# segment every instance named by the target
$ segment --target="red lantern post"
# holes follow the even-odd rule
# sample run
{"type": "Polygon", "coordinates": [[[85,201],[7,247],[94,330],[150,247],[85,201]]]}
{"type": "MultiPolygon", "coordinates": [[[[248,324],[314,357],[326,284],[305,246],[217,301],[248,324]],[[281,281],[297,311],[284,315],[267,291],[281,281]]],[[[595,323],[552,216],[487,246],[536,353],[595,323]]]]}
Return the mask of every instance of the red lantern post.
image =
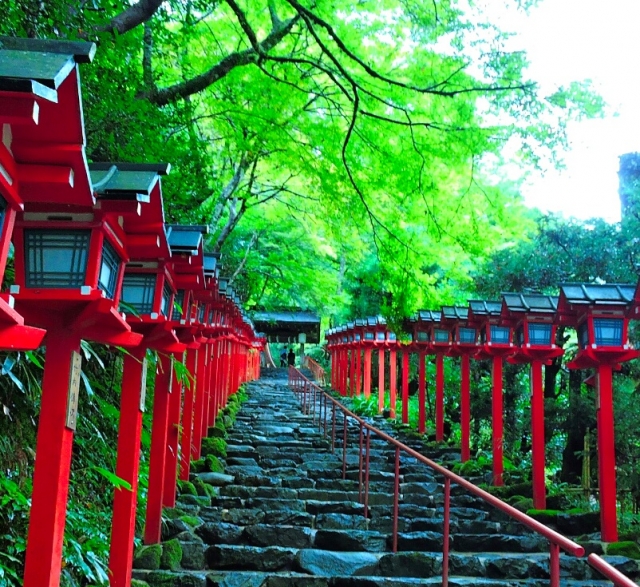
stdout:
{"type": "Polygon", "coordinates": [[[430,334],[430,324],[427,320],[426,314],[421,316],[424,312],[420,312],[413,319],[414,330],[413,335],[413,344],[417,351],[418,355],[418,402],[419,406],[418,431],[421,435],[426,432],[426,377],[425,362],[426,356],[430,349],[430,342],[429,338],[430,334]]]}
{"type": "Polygon", "coordinates": [[[441,443],[444,439],[444,356],[448,353],[451,348],[451,333],[445,326],[440,324],[441,316],[441,312],[425,311],[419,312],[419,319],[428,328],[430,344],[430,350],[435,354],[436,362],[436,396],[435,407],[436,441],[441,443]]]}
{"type": "Polygon", "coordinates": [[[460,357],[461,365],[460,405],[461,415],[461,462],[469,461],[470,455],[470,357],[477,353],[477,330],[468,324],[468,307],[442,306],[441,323],[449,328],[452,332],[452,344],[447,352],[447,356],[460,357]]]}
{"type": "Polygon", "coordinates": [[[480,330],[480,345],[475,357],[479,360],[492,359],[492,419],[493,453],[493,485],[498,486],[503,486],[503,385],[502,376],[503,358],[514,353],[514,346],[511,340],[511,328],[503,323],[501,316],[502,302],[470,300],[469,305],[469,322],[480,330]]]}
{"type": "Polygon", "coordinates": [[[376,319],[374,346],[378,349],[378,413],[382,413],[384,409],[385,391],[385,351],[388,346],[387,335],[386,320],[379,315],[376,319]]]}
{"type": "Polygon", "coordinates": [[[628,340],[628,323],[640,298],[634,285],[562,284],[560,288],[558,307],[558,323],[577,328],[579,350],[574,360],[566,365],[571,369],[597,368],[596,402],[598,442],[598,466],[601,531],[601,539],[606,542],[616,542],[618,538],[614,418],[613,409],[612,380],[613,370],[618,369],[621,363],[638,357],[639,353],[630,346],[628,340]]]}
{"type": "Polygon", "coordinates": [[[29,323],[47,329],[45,366],[25,567],[24,585],[31,587],[54,586],[59,582],[73,436],[75,430],[81,365],[80,344],[81,339],[129,347],[138,345],[142,337],[134,333],[117,309],[124,262],[127,258],[126,237],[119,220],[127,211],[116,214],[109,211],[109,206],[119,195],[95,194],[84,153],[84,133],[77,63],[91,61],[95,48],[94,44],[22,40],[3,41],[4,50],[11,45],[18,49],[10,60],[18,73],[13,82],[18,100],[30,93],[40,109],[38,129],[28,124],[14,126],[8,135],[15,164],[8,172],[14,176],[25,209],[17,215],[14,234],[16,282],[11,288],[17,309],[29,323]],[[46,74],[42,72],[40,60],[47,63],[46,74]]]}
{"type": "Polygon", "coordinates": [[[354,323],[354,348],[356,356],[356,361],[355,365],[356,371],[356,395],[360,397],[362,390],[362,348],[364,332],[365,320],[361,319],[356,319],[354,323]]]}
{"type": "Polygon", "coordinates": [[[371,382],[372,360],[372,351],[375,345],[377,320],[377,317],[368,317],[363,328],[363,340],[362,345],[364,349],[364,373],[363,377],[364,381],[364,396],[368,399],[371,394],[371,382]]]}
{"type": "Polygon", "coordinates": [[[516,353],[507,359],[511,364],[530,363],[531,399],[532,454],[533,500],[535,509],[546,510],[545,460],[544,393],[542,373],[542,364],[549,365],[553,359],[562,355],[564,351],[555,344],[556,334],[555,320],[558,301],[557,297],[533,294],[504,293],[502,304],[502,318],[511,324],[514,330],[514,340],[517,347],[516,353]]]}
{"type": "MultiPolygon", "coordinates": [[[[121,216],[124,230],[127,236],[127,247],[130,258],[122,281],[121,304],[127,311],[127,320],[133,331],[142,336],[141,343],[126,356],[124,362],[116,474],[130,484],[130,489],[120,487],[115,490],[109,566],[113,585],[126,586],[130,584],[136,509],[141,426],[146,384],[146,352],[148,348],[167,353],[181,352],[184,346],[179,343],[173,330],[167,327],[175,291],[167,263],[170,255],[165,233],[160,177],[169,171],[169,165],[106,163],[90,165],[91,179],[100,199],[107,195],[117,196],[116,200],[99,200],[99,208],[121,216]],[[141,201],[145,203],[137,213],[141,201]]],[[[156,395],[167,391],[156,389],[156,395]]]]}
{"type": "Polygon", "coordinates": [[[397,387],[397,353],[398,343],[396,335],[394,332],[387,332],[387,343],[389,350],[389,379],[390,401],[390,417],[395,419],[396,415],[397,387]]]}

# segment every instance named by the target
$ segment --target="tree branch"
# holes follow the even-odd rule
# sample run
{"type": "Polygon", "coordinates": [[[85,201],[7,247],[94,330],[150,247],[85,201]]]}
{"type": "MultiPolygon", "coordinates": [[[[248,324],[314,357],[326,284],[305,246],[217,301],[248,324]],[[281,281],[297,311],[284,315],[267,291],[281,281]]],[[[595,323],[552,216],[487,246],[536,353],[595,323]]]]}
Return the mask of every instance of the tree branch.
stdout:
{"type": "Polygon", "coordinates": [[[245,253],[242,260],[235,271],[232,275],[229,280],[229,286],[232,285],[237,276],[238,276],[244,267],[246,263],[250,253],[256,244],[260,235],[260,231],[254,231],[250,240],[250,241],[245,250],[245,253]]]}
{"type": "Polygon", "coordinates": [[[108,24],[96,28],[100,32],[110,32],[113,34],[123,34],[143,23],[150,19],[160,7],[164,0],[139,0],[139,1],[111,19],[108,24]]]}
{"type": "Polygon", "coordinates": [[[235,68],[257,63],[262,55],[266,54],[284,39],[288,35],[301,17],[297,15],[283,23],[280,27],[272,30],[263,41],[258,44],[258,49],[251,48],[231,53],[222,59],[215,65],[204,73],[184,82],[178,83],[168,87],[160,89],[152,93],[144,92],[137,97],[144,98],[158,105],[163,106],[202,91],[224,77],[235,68]]]}

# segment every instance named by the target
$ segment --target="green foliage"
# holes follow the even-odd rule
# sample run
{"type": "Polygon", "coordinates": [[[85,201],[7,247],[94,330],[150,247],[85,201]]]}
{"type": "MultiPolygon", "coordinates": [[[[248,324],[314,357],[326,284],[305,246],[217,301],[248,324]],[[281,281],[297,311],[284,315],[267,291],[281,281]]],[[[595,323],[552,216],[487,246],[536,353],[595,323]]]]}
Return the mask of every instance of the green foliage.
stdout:
{"type": "Polygon", "coordinates": [[[378,408],[377,397],[371,395],[368,399],[363,395],[352,398],[352,411],[360,416],[371,417],[378,415],[378,408]]]}

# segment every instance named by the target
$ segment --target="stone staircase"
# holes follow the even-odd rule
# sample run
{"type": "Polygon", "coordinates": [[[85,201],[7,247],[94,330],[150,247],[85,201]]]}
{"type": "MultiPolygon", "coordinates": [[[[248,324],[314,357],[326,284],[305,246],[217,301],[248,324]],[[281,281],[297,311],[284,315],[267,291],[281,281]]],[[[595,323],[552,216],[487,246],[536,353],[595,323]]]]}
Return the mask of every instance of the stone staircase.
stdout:
{"type": "MultiPolygon", "coordinates": [[[[152,587],[396,587],[441,584],[443,528],[443,485],[426,466],[407,456],[401,457],[398,553],[392,553],[394,450],[373,435],[370,440],[371,458],[367,517],[359,496],[359,427],[348,426],[346,479],[342,479],[342,415],[338,419],[335,450],[301,410],[297,399],[283,380],[271,379],[249,385],[250,397],[243,406],[228,440],[225,474],[201,473],[195,477],[212,487],[209,496],[181,495],[176,509],[165,511],[161,557],[137,557],[132,575],[152,587]]],[[[548,586],[548,542],[454,485],[452,489],[449,585],[548,586]]],[[[579,587],[610,585],[583,561],[561,554],[561,585],[579,587]]],[[[638,562],[624,557],[606,557],[608,561],[635,580],[640,576],[638,562]]]]}

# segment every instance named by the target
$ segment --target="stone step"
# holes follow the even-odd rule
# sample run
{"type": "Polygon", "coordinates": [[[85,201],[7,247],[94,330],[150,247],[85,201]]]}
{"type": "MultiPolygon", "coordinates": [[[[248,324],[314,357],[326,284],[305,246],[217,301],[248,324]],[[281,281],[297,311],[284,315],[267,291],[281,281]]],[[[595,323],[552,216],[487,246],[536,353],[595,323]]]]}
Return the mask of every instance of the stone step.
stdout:
{"type": "MultiPolygon", "coordinates": [[[[210,569],[268,571],[276,572],[292,571],[321,576],[350,575],[371,575],[375,576],[427,578],[440,575],[442,568],[442,554],[438,552],[405,551],[396,553],[337,551],[325,549],[300,549],[271,546],[264,547],[229,545],[210,545],[205,551],[205,558],[210,569]]],[[[450,554],[450,573],[455,576],[474,577],[493,579],[548,579],[548,553],[531,553],[523,556],[512,553],[454,553],[450,554]]],[[[599,579],[597,572],[589,567],[585,560],[561,555],[560,560],[561,576],[576,580],[599,579]]],[[[633,579],[639,574],[638,564],[623,557],[607,557],[612,564],[628,572],[633,579]]]]}
{"type": "MultiPolygon", "coordinates": [[[[398,587],[441,584],[443,523],[443,479],[418,459],[401,454],[399,487],[398,552],[392,554],[395,449],[376,435],[370,436],[368,510],[358,500],[365,495],[360,480],[364,452],[360,448],[360,426],[349,418],[343,453],[343,415],[336,411],[335,440],[332,447],[332,410],[328,410],[326,435],[311,415],[301,415],[298,399],[287,389],[285,381],[250,383],[251,396],[239,412],[234,428],[228,431],[224,482],[217,483],[215,497],[180,496],[179,506],[191,516],[163,522],[163,539],[178,539],[183,549],[181,572],[135,570],[134,576],[154,587],[398,587]],[[346,474],[343,480],[343,454],[346,455],[346,474]]],[[[529,530],[454,484],[451,489],[450,586],[466,587],[470,585],[540,587],[548,584],[548,544],[529,530]]],[[[561,555],[561,585],[568,587],[602,587],[607,584],[584,561],[561,555]]],[[[407,439],[410,446],[431,459],[449,462],[459,460],[459,449],[444,447],[426,450],[414,439],[407,439]]],[[[608,559],[633,578],[640,577],[640,565],[621,556],[608,559]]],[[[381,417],[369,421],[395,437],[394,427],[381,417]]]]}
{"type": "MultiPolygon", "coordinates": [[[[441,577],[418,578],[404,577],[357,576],[311,576],[297,572],[267,573],[244,571],[183,571],[179,572],[134,570],[133,578],[147,582],[152,587],[164,587],[168,585],[179,587],[346,587],[412,587],[422,585],[441,585],[441,577]]],[[[506,582],[502,579],[472,578],[449,576],[450,587],[472,587],[476,585],[490,587],[548,587],[548,580],[528,579],[506,582]]],[[[607,587],[611,584],[606,581],[590,580],[586,581],[566,580],[561,579],[560,587],[607,587]]]]}

